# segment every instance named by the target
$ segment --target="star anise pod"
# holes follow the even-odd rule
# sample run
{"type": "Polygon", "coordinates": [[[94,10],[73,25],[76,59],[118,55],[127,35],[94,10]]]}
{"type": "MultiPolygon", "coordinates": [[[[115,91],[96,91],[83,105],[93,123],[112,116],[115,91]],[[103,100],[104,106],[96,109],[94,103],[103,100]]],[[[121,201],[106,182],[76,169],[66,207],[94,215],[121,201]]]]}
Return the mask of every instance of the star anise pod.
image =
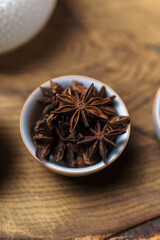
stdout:
{"type": "Polygon", "coordinates": [[[102,86],[100,90],[99,89],[99,93],[96,88],[94,88],[93,95],[93,97],[110,98],[110,100],[106,105],[102,106],[100,106],[100,110],[105,114],[108,116],[116,116],[117,114],[117,113],[114,107],[112,106],[114,103],[115,96],[114,95],[109,97],[108,95],[107,97],[106,87],[104,86],[102,86]]]}
{"type": "Polygon", "coordinates": [[[51,131],[52,130],[53,130],[58,121],[58,116],[54,114],[46,114],[44,119],[46,119],[47,124],[51,131]]]}
{"type": "Polygon", "coordinates": [[[103,85],[98,93],[98,97],[106,98],[107,96],[106,89],[105,85],[104,87],[103,85]]]}
{"type": "Polygon", "coordinates": [[[91,98],[93,93],[93,89],[94,85],[92,83],[91,85],[84,94],[79,95],[77,91],[75,91],[75,96],[67,96],[62,94],[58,94],[57,96],[60,101],[63,102],[64,105],[55,110],[53,113],[58,114],[72,114],[72,116],[70,119],[70,132],[72,132],[76,127],[81,117],[85,127],[89,127],[88,117],[90,116],[94,116],[100,118],[107,119],[107,117],[100,109],[102,106],[111,101],[111,99],[109,98],[101,98],[99,97],[91,98]]]}
{"type": "Polygon", "coordinates": [[[110,106],[113,104],[115,96],[112,96],[107,98],[95,97],[93,98],[90,100],[90,103],[92,103],[92,99],[93,99],[93,100],[95,104],[96,107],[96,98],[99,102],[99,100],[103,99],[107,99],[109,100],[105,102],[107,103],[101,104],[100,105],[98,101],[98,106],[101,111],[108,117],[109,116],[115,116],[117,115],[117,111],[112,107],[110,106]]]}
{"type": "Polygon", "coordinates": [[[66,150],[65,157],[64,155],[64,160],[67,164],[68,166],[73,168],[77,167],[77,163],[76,156],[73,150],[72,149],[72,148],[67,147],[66,150]]]}
{"type": "Polygon", "coordinates": [[[36,134],[35,134],[34,138],[33,138],[36,149],[36,156],[41,160],[42,160],[49,155],[51,149],[53,138],[51,135],[51,130],[48,125],[46,121],[46,119],[44,119],[44,120],[36,122],[35,129],[34,129],[36,134]]]}
{"type": "MultiPolygon", "coordinates": [[[[113,116],[117,115],[117,112],[114,107],[111,106],[114,104],[114,102],[115,96],[113,95],[114,96],[110,96],[111,101],[110,101],[109,105],[110,105],[109,107],[108,105],[103,107],[102,105],[101,109],[105,114],[113,116]]],[[[98,97],[106,98],[107,96],[106,89],[105,85],[104,87],[103,85],[98,93],[98,97]]]]}
{"type": "Polygon", "coordinates": [[[75,81],[74,80],[72,84],[72,88],[75,92],[75,90],[79,92],[77,93],[84,93],[86,89],[82,83],[75,81]]]}
{"type": "Polygon", "coordinates": [[[75,143],[82,138],[81,134],[77,133],[77,131],[70,133],[68,135],[67,126],[63,125],[65,123],[59,123],[59,127],[60,128],[56,127],[56,131],[59,138],[58,141],[57,146],[53,148],[52,154],[56,161],[60,161],[60,160],[64,159],[70,167],[75,167],[76,165],[76,160],[75,153],[79,152],[78,151],[78,145],[75,143]]]}
{"type": "Polygon", "coordinates": [[[65,90],[61,93],[65,95],[71,96],[72,93],[70,87],[68,87],[65,89],[63,89],[65,90]]]}
{"type": "Polygon", "coordinates": [[[127,116],[117,116],[113,118],[109,121],[108,126],[108,127],[110,130],[117,129],[126,129],[126,128],[128,125],[130,121],[129,117],[127,116]]]}
{"type": "Polygon", "coordinates": [[[94,86],[93,91],[93,97],[99,97],[106,98],[107,96],[106,91],[106,87],[104,86],[103,85],[99,91],[97,91],[97,90],[94,86]]]}
{"type": "Polygon", "coordinates": [[[56,96],[57,93],[62,93],[63,89],[61,85],[55,82],[51,81],[50,82],[50,88],[46,87],[40,87],[41,90],[43,94],[43,96],[38,98],[37,101],[43,105],[45,106],[42,113],[44,116],[49,113],[57,107],[59,102],[56,96]]]}
{"type": "Polygon", "coordinates": [[[96,153],[96,150],[92,156],[90,156],[90,159],[88,156],[89,152],[87,148],[86,149],[83,153],[83,160],[86,165],[90,165],[90,166],[95,164],[99,162],[101,159],[100,154],[99,156],[98,150],[96,153]]]}
{"type": "Polygon", "coordinates": [[[83,153],[76,156],[76,165],[78,168],[87,167],[87,163],[86,165],[84,161],[83,153]]]}
{"type": "Polygon", "coordinates": [[[100,109],[102,112],[108,116],[116,116],[117,115],[117,111],[113,108],[109,106],[101,106],[100,109]]]}
{"type": "Polygon", "coordinates": [[[99,97],[106,98],[107,97],[106,88],[105,86],[102,86],[100,90],[98,92],[97,90],[94,86],[93,95],[95,97],[99,97]]]}
{"type": "MultiPolygon", "coordinates": [[[[67,88],[63,90],[62,94],[65,95],[71,96],[72,95],[72,91],[71,91],[70,87],[67,87],[67,88]]],[[[59,100],[58,107],[64,106],[62,105],[64,104],[60,101],[59,100]]]]}
{"type": "MultiPolygon", "coordinates": [[[[97,125],[95,129],[89,128],[89,129],[92,134],[93,135],[85,136],[83,140],[79,141],[78,144],[86,144],[88,145],[87,148],[85,155],[85,157],[88,161],[88,165],[91,158],[92,159],[93,159],[93,155],[98,151],[104,162],[106,161],[107,153],[108,153],[107,146],[107,145],[111,145],[117,148],[117,147],[113,141],[112,140],[112,139],[117,137],[120,135],[126,133],[124,132],[126,131],[117,129],[117,130],[108,131],[107,128],[108,122],[102,129],[101,125],[99,121],[98,120],[96,125],[97,125]],[[87,144],[92,144],[90,145],[87,144]]],[[[91,161],[91,165],[93,164],[91,161]]]]}

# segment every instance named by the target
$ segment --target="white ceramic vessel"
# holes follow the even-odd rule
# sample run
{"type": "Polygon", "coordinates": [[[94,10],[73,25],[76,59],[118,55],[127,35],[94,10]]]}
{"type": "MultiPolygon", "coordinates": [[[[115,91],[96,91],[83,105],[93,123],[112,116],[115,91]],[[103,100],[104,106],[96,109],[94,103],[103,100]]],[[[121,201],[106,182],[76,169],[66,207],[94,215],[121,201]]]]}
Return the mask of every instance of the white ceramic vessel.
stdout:
{"type": "Polygon", "coordinates": [[[50,16],[55,6],[57,0],[0,0],[0,54],[13,49],[25,43],[37,34],[45,24],[50,16]]]}
{"type": "MultiPolygon", "coordinates": [[[[32,132],[33,134],[33,126],[35,123],[35,121],[39,119],[40,114],[42,110],[40,106],[35,100],[42,95],[40,88],[38,87],[28,98],[25,103],[22,110],[20,120],[20,129],[22,138],[25,145],[34,158],[40,163],[44,166],[50,170],[62,175],[73,176],[82,176],[94,173],[104,168],[110,164],[118,158],[125,148],[130,136],[130,130],[131,126],[129,125],[125,134],[122,135],[117,138],[116,143],[119,147],[117,149],[113,149],[107,158],[107,164],[101,161],[95,165],[83,168],[72,168],[61,166],[55,162],[55,163],[50,162],[46,160],[40,161],[35,155],[35,145],[34,147],[32,132]]],[[[92,78],[81,76],[65,76],[53,79],[52,80],[59,83],[64,87],[71,86],[73,80],[79,81],[84,84],[84,86],[88,88],[93,82],[95,87],[100,91],[101,85],[105,85],[109,96],[116,95],[115,103],[115,107],[119,114],[125,116],[129,116],[127,109],[125,105],[122,100],[116,92],[106,85],[101,82],[96,80],[92,78]]],[[[51,86],[49,81],[45,83],[44,82],[43,86],[47,87],[51,86]]]]}
{"type": "Polygon", "coordinates": [[[154,101],[153,106],[153,121],[156,132],[159,139],[160,139],[160,87],[157,91],[154,101]]]}

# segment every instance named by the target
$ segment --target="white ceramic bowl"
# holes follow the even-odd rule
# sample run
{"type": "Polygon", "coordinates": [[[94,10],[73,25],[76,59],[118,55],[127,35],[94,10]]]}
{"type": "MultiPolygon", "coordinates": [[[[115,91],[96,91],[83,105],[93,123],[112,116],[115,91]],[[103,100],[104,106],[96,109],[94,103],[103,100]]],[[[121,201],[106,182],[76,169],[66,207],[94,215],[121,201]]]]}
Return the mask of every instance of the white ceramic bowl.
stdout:
{"type": "MultiPolygon", "coordinates": [[[[39,87],[34,91],[33,91],[26,101],[24,105],[21,113],[20,122],[20,129],[22,138],[25,145],[34,158],[40,163],[47,168],[52,171],[62,175],[73,176],[82,176],[94,173],[106,167],[117,159],[121,154],[125,148],[130,136],[130,130],[131,126],[129,125],[125,134],[122,135],[117,138],[116,143],[119,147],[117,149],[113,149],[107,158],[107,164],[102,161],[94,165],[83,168],[71,168],[58,165],[58,163],[53,163],[46,160],[40,161],[35,155],[35,148],[32,135],[33,133],[33,128],[35,121],[39,119],[40,114],[42,110],[41,106],[35,100],[42,95],[40,88],[39,87]]],[[[99,91],[102,85],[105,85],[109,96],[112,95],[116,95],[115,103],[115,107],[119,114],[120,115],[129,116],[127,109],[121,98],[120,98],[116,92],[106,85],[101,82],[89,77],[81,76],[76,76],[70,75],[72,76],[64,76],[53,79],[51,79],[59,83],[64,87],[71,86],[73,80],[79,81],[79,82],[83,83],[85,87],[89,87],[92,82],[99,91]]],[[[49,81],[41,85],[47,87],[51,86],[49,81]]]]}
{"type": "Polygon", "coordinates": [[[56,4],[57,0],[0,0],[0,53],[3,53],[13,49],[25,43],[37,34],[46,23],[52,12],[56,4]]]}
{"type": "Polygon", "coordinates": [[[157,91],[154,101],[153,106],[153,121],[156,132],[159,139],[160,139],[160,87],[157,91]]]}

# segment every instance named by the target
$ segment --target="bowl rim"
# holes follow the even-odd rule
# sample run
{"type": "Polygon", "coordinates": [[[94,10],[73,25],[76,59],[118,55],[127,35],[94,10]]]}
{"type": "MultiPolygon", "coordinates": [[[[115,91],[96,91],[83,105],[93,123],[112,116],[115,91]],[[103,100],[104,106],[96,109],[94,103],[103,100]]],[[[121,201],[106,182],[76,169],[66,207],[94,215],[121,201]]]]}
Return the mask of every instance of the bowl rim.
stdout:
{"type": "MultiPolygon", "coordinates": [[[[33,157],[42,165],[48,169],[55,172],[59,174],[73,176],[83,176],[97,172],[105,168],[111,164],[121,155],[125,148],[129,140],[131,129],[131,123],[128,124],[127,132],[127,136],[124,144],[121,150],[111,161],[104,164],[104,165],[100,167],[93,167],[97,164],[91,166],[95,169],[90,170],[86,171],[88,170],[83,171],[83,169],[86,169],[86,167],[80,168],[82,171],[76,172],[72,172],[59,169],[54,169],[56,168],[52,167],[39,159],[33,154],[26,142],[24,138],[24,136],[22,128],[22,118],[24,111],[25,108],[30,98],[39,90],[40,86],[42,86],[53,80],[56,81],[60,80],[62,78],[66,78],[64,77],[71,78],[85,78],[93,81],[93,83],[96,82],[106,87],[106,89],[110,89],[111,91],[115,92],[117,96],[121,99],[121,103],[123,106],[125,110],[127,115],[129,116],[129,113],[121,97],[113,89],[103,82],[100,81],[92,77],[80,75],[61,75],[63,76],[56,77],[44,82],[31,92],[25,101],[20,114],[20,134],[22,139],[25,146],[33,157]]],[[[63,167],[64,169],[66,168],[64,167],[63,167]]]]}
{"type": "Polygon", "coordinates": [[[160,119],[159,121],[160,117],[158,117],[157,105],[158,106],[160,107],[160,101],[158,101],[158,96],[160,100],[159,93],[160,95],[160,86],[156,92],[153,105],[153,111],[156,124],[159,129],[160,132],[160,119]]]}

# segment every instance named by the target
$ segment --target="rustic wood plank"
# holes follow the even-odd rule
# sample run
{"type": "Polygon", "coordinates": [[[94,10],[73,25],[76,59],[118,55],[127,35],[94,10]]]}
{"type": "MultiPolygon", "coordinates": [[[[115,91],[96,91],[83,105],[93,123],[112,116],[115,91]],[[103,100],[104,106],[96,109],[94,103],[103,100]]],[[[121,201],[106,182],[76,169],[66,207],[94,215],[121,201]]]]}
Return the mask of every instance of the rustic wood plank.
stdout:
{"type": "Polygon", "coordinates": [[[88,236],[80,238],[76,238],[75,240],[129,240],[159,240],[160,238],[160,218],[158,218],[143,224],[141,224],[135,227],[122,232],[111,237],[107,238],[105,234],[104,235],[88,236]]]}
{"type": "Polygon", "coordinates": [[[153,98],[156,90],[160,83],[160,55],[159,51],[160,27],[160,2],[156,0],[152,2],[148,0],[135,0],[131,2],[124,0],[83,0],[79,1],[67,0],[60,0],[57,8],[49,23],[37,37],[25,46],[13,52],[0,57],[0,174],[0,238],[26,238],[63,239],[77,238],[91,236],[103,236],[108,237],[130,227],[158,216],[160,212],[160,147],[153,128],[151,112],[153,98]],[[24,102],[29,93],[36,87],[48,79],[64,74],[79,74],[92,76],[106,83],[115,89],[123,98],[128,108],[132,121],[132,132],[130,141],[126,150],[120,159],[111,166],[99,173],[88,177],[75,179],[64,177],[51,173],[36,163],[25,148],[21,140],[19,132],[19,115],[24,102]]]}
{"type": "MultiPolygon", "coordinates": [[[[129,229],[126,230],[128,231],[124,231],[111,237],[107,238],[105,234],[101,235],[90,236],[82,237],[75,238],[75,240],[129,240],[127,239],[134,240],[139,240],[137,239],[144,240],[159,240],[160,238],[160,218],[149,221],[143,224],[141,224],[133,228],[129,229]]],[[[46,240],[46,238],[25,238],[25,240],[46,240]]],[[[17,240],[17,238],[5,238],[5,239],[6,240],[12,240],[16,239],[17,240]]],[[[0,237],[0,240],[4,240],[4,239],[0,237]]],[[[22,238],[20,239],[22,240],[22,238]]]]}
{"type": "Polygon", "coordinates": [[[121,233],[113,237],[109,238],[109,240],[129,240],[127,239],[134,240],[138,239],[145,240],[147,239],[152,240],[159,240],[160,238],[160,218],[153,220],[141,225],[127,231],[121,233]]]}

